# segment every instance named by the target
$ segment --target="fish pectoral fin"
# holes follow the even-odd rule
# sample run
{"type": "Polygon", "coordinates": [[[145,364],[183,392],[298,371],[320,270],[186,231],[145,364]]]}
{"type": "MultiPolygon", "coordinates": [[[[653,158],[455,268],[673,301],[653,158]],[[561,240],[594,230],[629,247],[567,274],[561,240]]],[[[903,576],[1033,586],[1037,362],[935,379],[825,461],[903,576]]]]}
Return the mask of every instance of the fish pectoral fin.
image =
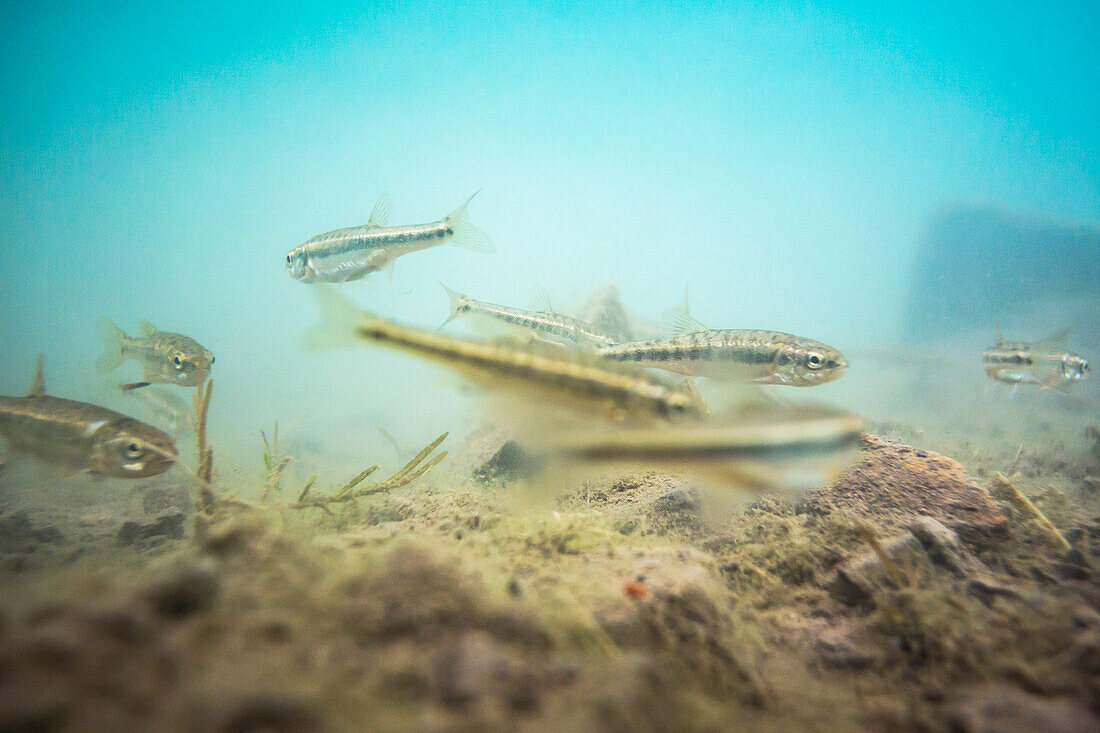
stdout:
{"type": "Polygon", "coordinates": [[[1043,388],[1049,388],[1057,386],[1064,381],[1064,364],[1061,354],[1051,353],[1036,357],[1032,370],[1033,374],[1043,388]]]}
{"type": "Polygon", "coordinates": [[[378,197],[372,209],[368,222],[368,226],[383,227],[387,225],[391,214],[392,205],[392,201],[389,191],[384,191],[378,197]]]}
{"type": "Polygon", "coordinates": [[[124,384],[119,385],[119,389],[122,391],[130,391],[150,386],[151,382],[147,381],[140,381],[124,384]]]}
{"type": "Polygon", "coordinates": [[[157,332],[157,328],[145,319],[139,321],[138,327],[141,334],[146,337],[151,336],[157,332]]]}

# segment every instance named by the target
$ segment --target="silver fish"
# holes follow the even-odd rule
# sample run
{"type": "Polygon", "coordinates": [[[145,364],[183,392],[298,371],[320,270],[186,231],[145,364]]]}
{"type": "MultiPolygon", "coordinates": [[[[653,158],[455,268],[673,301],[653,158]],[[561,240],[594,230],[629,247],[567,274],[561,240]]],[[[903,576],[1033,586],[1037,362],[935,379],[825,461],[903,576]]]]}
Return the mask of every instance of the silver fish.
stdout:
{"type": "Polygon", "coordinates": [[[440,283],[450,299],[450,315],[440,328],[461,316],[476,315],[487,317],[534,333],[539,336],[571,345],[587,347],[608,346],[614,344],[614,340],[587,323],[578,319],[555,313],[548,307],[544,310],[535,311],[498,305],[476,300],[455,291],[440,283]]]}
{"type": "Polygon", "coordinates": [[[354,337],[395,348],[435,361],[475,381],[520,394],[524,403],[546,408],[564,407],[584,416],[597,416],[618,420],[629,418],[644,421],[656,418],[690,418],[705,415],[705,408],[698,396],[668,387],[639,370],[603,359],[590,353],[541,342],[522,344],[508,341],[488,342],[456,338],[439,333],[401,325],[361,310],[329,288],[318,288],[316,292],[323,311],[323,323],[314,334],[313,343],[319,346],[346,342],[354,337]]]}
{"type": "Polygon", "coordinates": [[[1017,385],[1022,384],[1037,384],[1044,388],[1062,388],[1086,378],[1090,371],[1087,361],[1082,357],[1067,350],[1070,330],[1065,329],[1037,342],[1012,342],[1005,340],[997,326],[995,333],[995,343],[982,354],[988,376],[995,380],[1017,385]]]}
{"type": "MultiPolygon", "coordinates": [[[[185,387],[196,386],[205,381],[215,360],[212,353],[192,339],[181,334],[158,330],[150,323],[143,320],[139,322],[141,337],[130,337],[107,318],[100,318],[97,330],[105,345],[104,351],[96,362],[97,372],[107,374],[128,360],[138,360],[142,365],[144,381],[151,383],[172,384],[185,387]]],[[[130,388],[141,388],[140,383],[133,383],[130,388]]]]}
{"type": "Polygon", "coordinates": [[[666,312],[666,332],[673,334],[668,337],[613,345],[596,349],[596,353],[606,358],[643,367],[664,369],[685,375],[748,383],[796,386],[814,386],[838,379],[849,364],[839,350],[819,342],[783,332],[748,329],[708,329],[689,315],[685,307],[666,312]]]}
{"type": "Polygon", "coordinates": [[[68,474],[82,472],[124,478],[137,478],[155,475],[168,470],[178,458],[175,442],[172,437],[152,426],[122,414],[91,404],[49,396],[45,393],[41,355],[28,396],[20,397],[0,396],[0,433],[11,448],[29,453],[68,474]]]}
{"type": "Polygon", "coordinates": [[[373,272],[383,271],[392,277],[392,269],[395,259],[402,255],[448,243],[478,252],[491,253],[496,249],[489,237],[469,221],[467,207],[473,195],[448,216],[438,221],[426,224],[398,226],[386,226],[391,206],[389,193],[379,195],[366,225],[333,230],[314,237],[287,253],[285,268],[290,277],[306,283],[325,282],[344,282],[359,279],[373,272]]]}

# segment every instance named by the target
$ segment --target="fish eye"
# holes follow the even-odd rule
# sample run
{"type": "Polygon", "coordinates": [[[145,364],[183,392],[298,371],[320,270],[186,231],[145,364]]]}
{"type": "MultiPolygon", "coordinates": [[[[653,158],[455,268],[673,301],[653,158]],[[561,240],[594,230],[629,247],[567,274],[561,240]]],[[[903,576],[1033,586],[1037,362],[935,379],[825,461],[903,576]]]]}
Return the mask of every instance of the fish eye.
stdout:
{"type": "Polygon", "coordinates": [[[292,255],[290,254],[288,254],[286,258],[286,261],[288,265],[292,263],[292,255]]]}
{"type": "Polygon", "coordinates": [[[124,456],[129,460],[136,460],[142,457],[143,452],[140,446],[135,442],[131,442],[125,446],[124,456]]]}
{"type": "Polygon", "coordinates": [[[177,368],[181,366],[182,364],[181,358],[179,354],[178,354],[173,357],[173,362],[174,364],[177,368]]]}
{"type": "Polygon", "coordinates": [[[815,353],[810,353],[807,358],[807,366],[812,369],[816,369],[820,368],[823,364],[823,360],[820,355],[815,353]]]}
{"type": "Polygon", "coordinates": [[[211,354],[210,362],[211,366],[215,361],[215,357],[212,355],[211,354]]]}

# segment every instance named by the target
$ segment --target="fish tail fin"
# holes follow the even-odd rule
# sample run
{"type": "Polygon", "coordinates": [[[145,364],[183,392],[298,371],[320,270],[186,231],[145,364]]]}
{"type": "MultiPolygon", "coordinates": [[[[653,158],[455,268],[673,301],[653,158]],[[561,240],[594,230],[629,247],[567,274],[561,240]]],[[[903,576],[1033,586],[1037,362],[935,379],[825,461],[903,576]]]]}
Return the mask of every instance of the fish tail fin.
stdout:
{"type": "Polygon", "coordinates": [[[450,312],[448,317],[436,330],[440,330],[446,325],[457,318],[461,315],[461,309],[466,299],[466,296],[449,288],[441,282],[439,282],[449,297],[450,312]]]}
{"type": "Polygon", "coordinates": [[[122,349],[126,336],[124,332],[110,320],[102,316],[97,323],[97,332],[104,343],[104,349],[96,362],[96,369],[99,374],[107,374],[123,363],[124,359],[122,349]]]}
{"type": "Polygon", "coordinates": [[[313,288],[321,311],[319,323],[312,328],[307,335],[304,344],[306,348],[314,350],[323,350],[346,346],[355,342],[356,327],[362,320],[365,314],[350,300],[337,292],[336,288],[326,285],[318,285],[313,288]]]}
{"type": "Polygon", "coordinates": [[[479,191],[472,195],[447,217],[447,221],[452,232],[451,243],[459,247],[482,253],[492,253],[496,251],[495,246],[490,237],[469,221],[467,207],[470,201],[479,191]]]}

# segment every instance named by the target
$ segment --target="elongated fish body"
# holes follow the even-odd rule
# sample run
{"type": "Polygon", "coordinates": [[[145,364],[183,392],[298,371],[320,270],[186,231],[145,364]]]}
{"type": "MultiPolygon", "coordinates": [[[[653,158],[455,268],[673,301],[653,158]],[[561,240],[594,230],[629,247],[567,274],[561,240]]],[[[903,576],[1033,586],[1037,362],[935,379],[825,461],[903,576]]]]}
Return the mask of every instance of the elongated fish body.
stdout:
{"type": "Polygon", "coordinates": [[[615,343],[613,339],[584,321],[547,310],[541,311],[528,310],[493,304],[473,299],[461,293],[456,292],[442,285],[450,299],[451,312],[449,317],[440,327],[461,316],[470,315],[482,316],[514,326],[534,333],[541,337],[567,344],[589,348],[611,345],[615,343]]]}
{"type": "Polygon", "coordinates": [[[0,433],[10,448],[29,453],[67,473],[83,472],[125,478],[138,478],[159,474],[169,469],[178,456],[173,438],[154,427],[122,414],[91,404],[45,395],[40,376],[36,376],[29,395],[24,397],[0,396],[0,433]]]}
{"type": "Polygon", "coordinates": [[[847,361],[839,351],[822,343],[781,332],[743,329],[712,329],[663,338],[633,342],[598,348],[596,353],[606,358],[643,367],[664,369],[686,375],[749,383],[797,386],[814,386],[840,378],[847,366],[847,361]]]}
{"type": "Polygon", "coordinates": [[[375,272],[384,271],[391,274],[394,261],[402,255],[449,243],[479,252],[493,252],[495,248],[489,238],[469,221],[466,210],[472,196],[450,215],[438,221],[426,224],[398,226],[386,226],[390,209],[390,197],[384,192],[377,201],[366,225],[338,229],[318,235],[290,251],[286,258],[286,270],[291,277],[306,283],[327,282],[337,283],[356,280],[375,272]]]}
{"type": "Polygon", "coordinates": [[[551,456],[581,463],[640,469],[668,470],[683,473],[705,481],[715,481],[733,487],[759,491],[804,490],[820,486],[835,480],[855,458],[863,425],[858,417],[832,408],[794,405],[787,407],[725,415],[716,420],[705,422],[573,431],[558,437],[547,450],[551,456]]]}
{"type": "MultiPolygon", "coordinates": [[[[582,415],[639,419],[691,417],[704,415],[705,409],[697,396],[670,388],[640,371],[604,360],[587,352],[566,349],[552,344],[473,341],[401,325],[360,311],[330,289],[317,289],[326,318],[321,332],[335,331],[335,340],[342,340],[340,332],[351,333],[362,339],[400,349],[434,361],[485,384],[518,392],[524,401],[538,405],[540,401],[547,401],[547,407],[567,406],[582,415]]],[[[331,341],[322,334],[320,341],[331,341]]]]}
{"type": "Polygon", "coordinates": [[[1069,336],[1069,330],[1061,331],[1037,342],[1010,342],[1002,337],[998,327],[994,345],[985,350],[983,357],[987,375],[995,380],[1012,384],[1037,384],[1044,388],[1063,388],[1087,377],[1090,370],[1087,361],[1082,357],[1066,350],[1069,336]]]}
{"type": "Polygon", "coordinates": [[[128,360],[137,360],[142,366],[144,382],[170,384],[187,387],[196,386],[203,383],[209,375],[214,358],[212,353],[192,339],[181,334],[159,330],[145,320],[140,322],[141,337],[130,337],[107,318],[101,318],[98,327],[99,334],[104,343],[104,351],[97,361],[96,368],[99,373],[106,374],[128,360]]]}

